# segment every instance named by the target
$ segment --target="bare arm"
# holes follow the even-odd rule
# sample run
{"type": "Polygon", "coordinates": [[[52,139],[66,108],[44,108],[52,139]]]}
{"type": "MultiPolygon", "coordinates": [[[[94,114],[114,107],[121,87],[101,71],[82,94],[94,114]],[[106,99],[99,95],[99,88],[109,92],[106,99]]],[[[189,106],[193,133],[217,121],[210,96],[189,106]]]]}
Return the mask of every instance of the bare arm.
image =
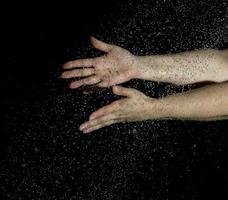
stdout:
{"type": "Polygon", "coordinates": [[[208,49],[206,50],[199,50],[181,53],[173,54],[160,55],[148,56],[138,56],[138,69],[137,78],[156,81],[161,82],[165,82],[177,84],[190,84],[194,83],[207,81],[216,82],[222,82],[228,80],[228,50],[221,51],[217,50],[208,49]]]}
{"type": "Polygon", "coordinates": [[[116,101],[96,111],[90,116],[89,121],[82,124],[80,128],[83,132],[88,133],[100,128],[113,124],[113,123],[138,121],[160,119],[158,120],[167,119],[191,120],[206,121],[215,120],[228,119],[228,82],[224,83],[218,83],[190,91],[158,99],[150,98],[146,96],[142,93],[134,89],[125,88],[118,86],[119,87],[114,87],[113,92],[118,95],[127,97],[117,101],[116,101]]]}
{"type": "Polygon", "coordinates": [[[70,85],[71,88],[77,88],[84,85],[96,85],[100,87],[108,87],[126,82],[132,79],[144,79],[153,81],[173,83],[181,85],[207,81],[216,82],[223,82],[228,80],[228,50],[220,51],[222,50],[215,50],[209,49],[192,51],[174,54],[143,56],[135,56],[128,51],[120,47],[100,41],[94,38],[91,38],[92,45],[97,49],[104,52],[104,56],[93,58],[79,59],[65,63],[63,67],[66,71],[62,74],[62,78],[68,79],[78,77],[83,79],[73,81],[70,85]]]}
{"type": "Polygon", "coordinates": [[[197,120],[206,121],[213,120],[228,119],[228,82],[224,83],[219,83],[197,89],[190,91],[166,97],[159,99],[159,104],[160,104],[159,108],[161,109],[161,117],[168,118],[193,120],[197,120]]]}

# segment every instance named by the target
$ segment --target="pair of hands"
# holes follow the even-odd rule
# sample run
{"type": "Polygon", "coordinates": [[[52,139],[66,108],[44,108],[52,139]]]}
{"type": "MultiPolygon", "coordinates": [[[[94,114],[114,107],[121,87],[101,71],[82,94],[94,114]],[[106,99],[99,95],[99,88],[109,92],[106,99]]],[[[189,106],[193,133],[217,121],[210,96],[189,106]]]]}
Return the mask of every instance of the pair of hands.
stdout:
{"type": "Polygon", "coordinates": [[[84,123],[80,126],[80,130],[86,133],[88,133],[101,128],[115,123],[147,120],[156,117],[151,116],[151,105],[153,108],[158,100],[148,97],[139,91],[134,89],[121,87],[122,86],[114,86],[138,77],[140,72],[138,70],[139,62],[136,56],[135,56],[128,51],[118,46],[105,43],[96,39],[91,36],[91,43],[93,47],[105,53],[103,56],[94,58],[80,59],[68,62],[63,65],[64,72],[62,73],[61,78],[68,79],[77,77],[83,79],[71,82],[69,88],[75,89],[87,85],[94,85],[101,88],[107,87],[111,87],[114,94],[126,97],[125,98],[115,101],[91,114],[88,121],[84,123]]]}

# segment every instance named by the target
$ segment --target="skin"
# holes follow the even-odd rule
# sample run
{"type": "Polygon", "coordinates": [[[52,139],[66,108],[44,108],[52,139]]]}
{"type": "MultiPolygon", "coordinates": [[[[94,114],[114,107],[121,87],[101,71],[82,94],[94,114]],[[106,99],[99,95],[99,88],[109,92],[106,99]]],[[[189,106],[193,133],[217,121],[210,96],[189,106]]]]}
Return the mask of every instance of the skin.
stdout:
{"type": "Polygon", "coordinates": [[[190,91],[158,99],[150,98],[146,96],[142,93],[134,89],[125,88],[118,86],[113,86],[113,93],[118,95],[125,96],[125,98],[114,102],[96,111],[89,116],[89,121],[82,124],[80,128],[84,133],[88,133],[103,127],[110,125],[114,123],[125,122],[141,121],[145,120],[170,119],[170,120],[175,119],[192,120],[207,121],[224,119],[228,119],[228,83],[219,83],[190,91]]]}
{"type": "Polygon", "coordinates": [[[108,44],[91,37],[91,44],[97,49],[104,52],[103,56],[95,58],[81,59],[65,63],[63,67],[66,71],[61,74],[62,78],[67,79],[77,77],[83,78],[70,84],[70,88],[75,89],[87,85],[95,85],[99,87],[112,87],[113,94],[123,96],[123,98],[108,105],[96,111],[90,115],[89,120],[81,125],[80,128],[84,133],[89,133],[100,128],[116,123],[160,119],[173,119],[196,120],[207,121],[214,120],[227,119],[228,113],[228,50],[221,51],[208,49],[206,50],[199,50],[175,54],[144,56],[135,56],[128,51],[115,45],[108,44]],[[214,83],[212,85],[186,92],[158,99],[151,98],[136,90],[115,85],[123,83],[132,79],[142,79],[161,82],[166,82],[181,85],[209,81],[214,83]]]}
{"type": "Polygon", "coordinates": [[[139,91],[130,88],[126,88],[119,86],[114,86],[112,89],[114,94],[119,95],[125,97],[120,100],[114,102],[102,108],[91,114],[89,118],[89,122],[87,122],[81,125],[80,128],[84,133],[88,133],[97,129],[110,125],[114,123],[126,122],[141,121],[149,119],[152,119],[152,112],[154,112],[154,118],[159,117],[159,113],[157,112],[155,107],[156,105],[157,99],[150,98],[139,91]]]}
{"type": "Polygon", "coordinates": [[[132,66],[136,67],[138,65],[134,62],[138,62],[137,61],[136,57],[128,51],[120,47],[113,45],[107,44],[96,39],[92,37],[91,40],[91,44],[97,49],[105,53],[103,56],[94,58],[85,59],[81,59],[73,61],[68,62],[63,65],[64,69],[68,70],[63,73],[61,77],[66,79],[76,77],[84,77],[82,80],[75,81],[70,84],[70,88],[74,89],[84,85],[93,85],[95,84],[100,87],[109,87],[114,85],[123,83],[132,79],[136,77],[136,70],[131,68],[132,66]]]}

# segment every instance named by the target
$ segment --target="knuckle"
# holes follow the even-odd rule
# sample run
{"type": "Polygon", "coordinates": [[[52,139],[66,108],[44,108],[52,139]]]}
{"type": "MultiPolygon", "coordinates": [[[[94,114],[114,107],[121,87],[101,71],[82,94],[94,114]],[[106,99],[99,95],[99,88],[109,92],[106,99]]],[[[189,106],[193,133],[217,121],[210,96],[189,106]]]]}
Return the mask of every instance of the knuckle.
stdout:
{"type": "Polygon", "coordinates": [[[121,102],[115,102],[115,105],[118,109],[121,108],[122,104],[121,102]]]}
{"type": "Polygon", "coordinates": [[[93,77],[91,78],[85,79],[87,84],[92,84],[95,79],[93,77]]]}
{"type": "Polygon", "coordinates": [[[94,74],[99,74],[99,72],[96,68],[92,67],[94,68],[90,68],[89,71],[91,74],[96,75],[94,74]]]}
{"type": "Polygon", "coordinates": [[[101,70],[101,62],[99,61],[95,61],[93,65],[94,66],[99,70],[101,70]]]}
{"type": "Polygon", "coordinates": [[[79,72],[79,75],[82,76],[86,76],[86,72],[83,70],[79,72]]]}
{"type": "Polygon", "coordinates": [[[91,121],[91,125],[94,126],[99,123],[99,120],[93,120],[95,121],[91,121]]]}
{"type": "Polygon", "coordinates": [[[115,118],[117,117],[116,113],[113,113],[110,118],[111,118],[111,120],[117,119],[115,118]]]}
{"type": "MultiPolygon", "coordinates": [[[[120,110],[121,106],[119,103],[113,103],[112,108],[113,106],[113,111],[117,111],[120,110]]],[[[117,116],[116,112],[115,115],[116,116],[117,116]]]]}
{"type": "Polygon", "coordinates": [[[106,84],[103,82],[102,82],[97,85],[100,87],[106,87],[106,84]]]}
{"type": "Polygon", "coordinates": [[[93,61],[93,65],[97,66],[97,67],[101,65],[102,63],[102,57],[98,57],[100,58],[95,58],[93,61]]]}
{"type": "Polygon", "coordinates": [[[74,74],[74,76],[83,76],[83,71],[75,71],[74,74]]]}
{"type": "Polygon", "coordinates": [[[87,79],[86,81],[86,79],[81,79],[77,81],[78,83],[82,84],[86,84],[87,79]]]}

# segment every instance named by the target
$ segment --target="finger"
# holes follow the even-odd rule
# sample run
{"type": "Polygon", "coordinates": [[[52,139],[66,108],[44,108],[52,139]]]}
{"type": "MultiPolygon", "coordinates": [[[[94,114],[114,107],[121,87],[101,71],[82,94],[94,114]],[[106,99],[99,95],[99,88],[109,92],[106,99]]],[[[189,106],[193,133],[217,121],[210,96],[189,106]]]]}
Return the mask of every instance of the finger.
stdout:
{"type": "Polygon", "coordinates": [[[120,96],[130,96],[128,97],[134,96],[137,92],[137,90],[131,88],[127,88],[119,86],[113,86],[112,89],[113,93],[120,96]]]}
{"type": "Polygon", "coordinates": [[[97,130],[104,127],[112,125],[112,124],[117,123],[115,120],[112,120],[108,121],[102,124],[100,124],[96,126],[92,127],[88,129],[86,129],[82,132],[86,133],[89,133],[93,131],[97,130]]]}
{"type": "Polygon", "coordinates": [[[109,52],[113,47],[113,45],[103,42],[93,37],[90,37],[90,40],[93,47],[97,49],[105,52],[109,52]]]}
{"type": "Polygon", "coordinates": [[[95,73],[95,69],[93,68],[85,68],[83,69],[77,69],[69,71],[66,71],[62,73],[61,77],[64,78],[69,79],[67,78],[82,77],[89,76],[94,74],[95,73]]]}
{"type": "Polygon", "coordinates": [[[101,87],[105,88],[103,87],[109,87],[110,85],[104,81],[103,81],[99,83],[98,82],[97,86],[103,88],[101,87]]]}
{"type": "Polygon", "coordinates": [[[73,89],[80,87],[83,85],[91,85],[99,83],[100,81],[99,77],[95,76],[91,76],[91,77],[86,78],[76,81],[72,82],[69,87],[73,89]]]}
{"type": "Polygon", "coordinates": [[[89,129],[95,126],[104,124],[105,123],[108,121],[114,120],[116,118],[115,114],[111,113],[112,114],[108,114],[92,120],[90,120],[84,123],[80,126],[80,130],[89,129]]]}
{"type": "Polygon", "coordinates": [[[117,111],[119,108],[119,103],[118,105],[117,101],[114,102],[108,105],[103,107],[96,111],[91,114],[89,118],[91,120],[98,118],[106,114],[107,113],[109,113],[117,111]]]}
{"type": "Polygon", "coordinates": [[[63,66],[64,69],[69,69],[77,67],[92,67],[97,58],[89,58],[85,59],[79,59],[72,61],[66,62],[63,66]]]}

